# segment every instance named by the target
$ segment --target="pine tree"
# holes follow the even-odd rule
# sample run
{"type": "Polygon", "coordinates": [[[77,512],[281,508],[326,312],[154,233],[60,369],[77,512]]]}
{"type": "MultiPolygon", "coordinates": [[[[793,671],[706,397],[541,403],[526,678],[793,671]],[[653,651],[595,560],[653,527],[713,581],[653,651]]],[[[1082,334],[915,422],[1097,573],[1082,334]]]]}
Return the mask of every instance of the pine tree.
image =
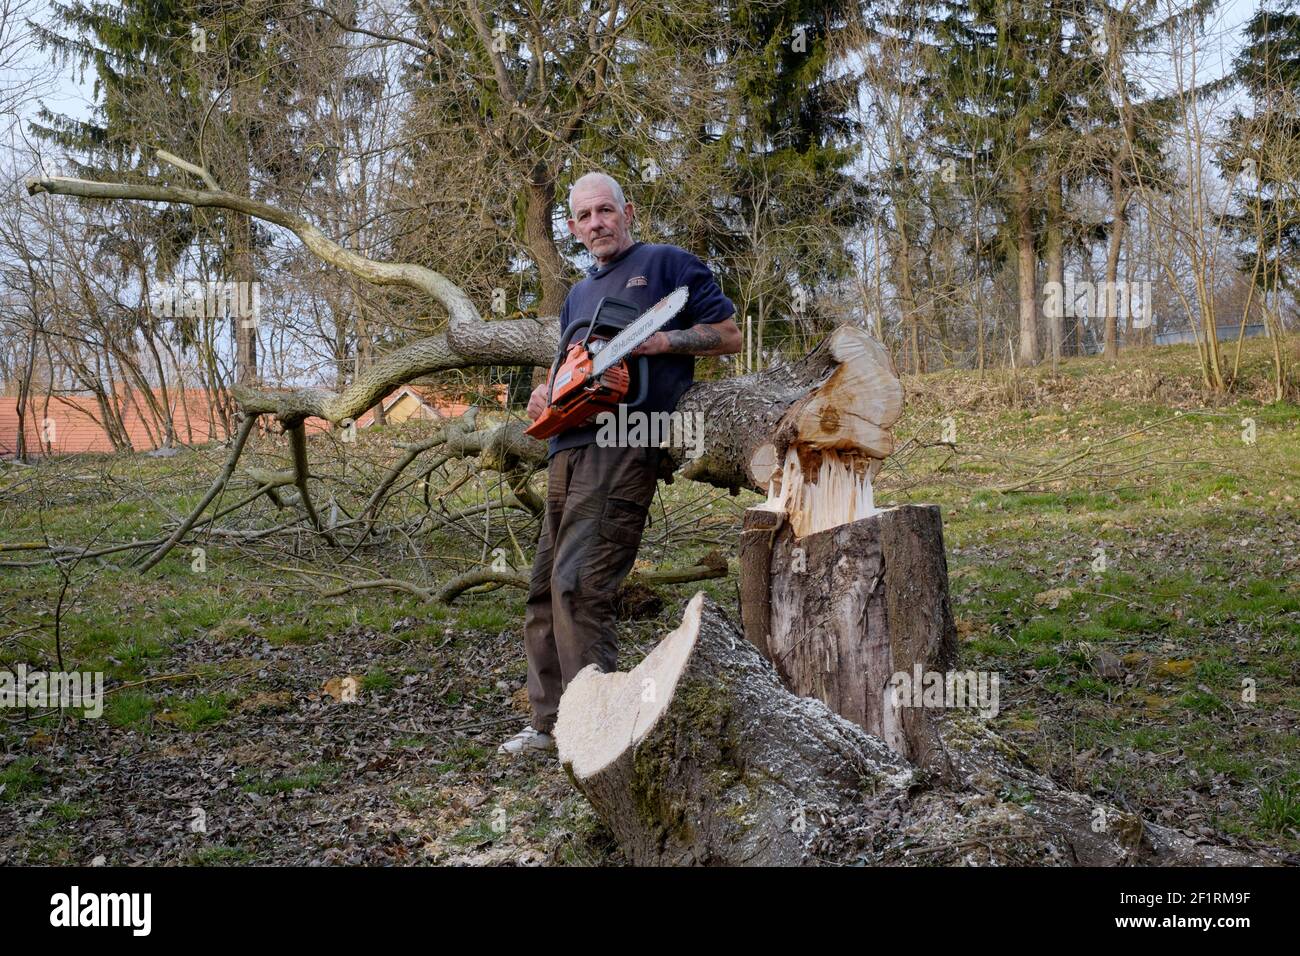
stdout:
{"type": "Polygon", "coordinates": [[[1039,358],[1037,269],[1042,200],[1042,170],[1045,135],[1059,116],[1053,87],[1043,83],[1059,40],[1059,23],[1050,3],[982,0],[967,3],[950,0],[923,0],[903,5],[884,3],[873,6],[881,30],[895,37],[905,37],[922,52],[920,84],[926,104],[923,116],[929,150],[937,162],[955,170],[969,196],[991,197],[1001,213],[998,243],[1016,280],[1018,311],[1018,362],[1031,365],[1039,358]]]}
{"type": "MultiPolygon", "coordinates": [[[[31,125],[35,136],[64,152],[78,176],[125,181],[177,174],[154,159],[157,149],[205,165],[216,174],[222,189],[249,196],[257,179],[284,179],[295,164],[291,129],[276,122],[291,96],[294,70],[291,59],[278,54],[290,25],[279,20],[281,5],[263,2],[168,2],[164,0],[76,0],[53,5],[59,29],[38,28],[38,42],[63,62],[94,70],[95,110],[90,120],[80,120],[42,110],[31,125]]],[[[257,249],[267,241],[246,215],[225,211],[206,211],[187,206],[168,206],[155,211],[152,232],[159,237],[152,274],[167,278],[187,253],[198,257],[203,271],[232,281],[253,282],[257,249]]],[[[257,378],[256,329],[232,315],[237,381],[250,382],[257,378]]],[[[198,330],[183,321],[176,323],[182,343],[197,342],[198,330]]]]}
{"type": "MultiPolygon", "coordinates": [[[[725,118],[717,147],[737,214],[720,218],[730,230],[700,237],[710,252],[724,253],[735,249],[738,226],[751,223],[806,224],[807,228],[769,233],[763,268],[775,279],[788,279],[787,294],[763,306],[757,336],[775,344],[794,337],[793,348],[801,352],[820,328],[803,318],[812,290],[841,279],[855,270],[842,238],[869,218],[868,192],[848,170],[856,158],[862,133],[849,114],[860,78],[835,60],[845,49],[838,32],[859,17],[859,4],[842,0],[798,0],[777,6],[737,0],[727,14],[732,31],[722,51],[734,91],[733,112],[725,118]]],[[[752,255],[733,258],[751,270],[756,264],[752,255]]]]}
{"type": "Polygon", "coordinates": [[[1250,97],[1251,105],[1246,111],[1234,110],[1218,160],[1225,178],[1232,183],[1241,211],[1226,222],[1229,231],[1245,245],[1240,267],[1251,275],[1253,292],[1257,289],[1274,348],[1274,400],[1283,400],[1289,389],[1289,372],[1286,354],[1280,346],[1283,329],[1283,299],[1296,293],[1300,260],[1300,131],[1300,4],[1293,0],[1280,0],[1261,6],[1244,27],[1247,42],[1234,61],[1233,79],[1250,97]]]}

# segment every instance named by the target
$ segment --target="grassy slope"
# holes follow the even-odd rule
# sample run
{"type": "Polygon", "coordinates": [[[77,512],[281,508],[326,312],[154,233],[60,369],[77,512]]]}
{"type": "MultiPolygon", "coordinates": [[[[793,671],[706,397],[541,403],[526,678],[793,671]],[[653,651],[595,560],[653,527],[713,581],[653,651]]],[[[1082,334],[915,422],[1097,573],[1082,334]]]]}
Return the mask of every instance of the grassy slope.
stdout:
{"type": "MultiPolygon", "coordinates": [[[[1001,711],[994,723],[1065,783],[1191,830],[1202,828],[1300,853],[1300,780],[1296,723],[1300,710],[1300,416],[1295,406],[1261,406],[1248,393],[1265,375],[1263,343],[1249,343],[1245,396],[1208,406],[1197,391],[1190,348],[1162,349],[1109,366],[1091,358],[1019,375],[943,373],[911,379],[899,453],[881,478],[878,502],[931,501],[943,505],[953,599],[966,665],[1000,674],[1001,711]],[[1256,422],[1256,443],[1241,440],[1243,417],[1256,422]],[[1103,651],[1121,660],[1122,674],[1099,665],[1103,651]]],[[[294,559],[209,541],[202,572],[178,551],[143,579],[130,569],[84,565],[75,573],[59,626],[65,667],[104,671],[111,692],[104,720],[0,719],[0,861],[227,862],[541,860],[559,863],[610,859],[608,840],[552,764],[502,764],[491,754],[494,742],[523,722],[515,699],[524,675],[519,591],[467,596],[449,610],[384,590],[328,599],[282,584],[294,559]],[[362,680],[358,705],[337,704],[322,689],[326,680],[352,673],[362,680]],[[206,815],[207,833],[191,831],[195,806],[206,815]]],[[[0,473],[0,543],[49,537],[83,543],[113,520],[105,539],[152,536],[170,515],[184,510],[219,465],[219,449],[166,460],[66,461],[0,473]]],[[[52,569],[0,569],[0,664],[54,665],[53,620],[62,580],[52,569]]],[[[697,525],[698,544],[668,533],[659,507],[641,556],[649,563],[683,564],[719,543],[734,554],[736,516],[752,495],[727,500],[681,482],[662,488],[662,506],[697,525]]],[[[398,542],[365,559],[371,568],[419,579],[483,560],[436,534],[402,559],[398,542]]],[[[670,627],[692,589],[678,587],[657,619],[624,624],[623,661],[629,667],[670,627]]],[[[734,609],[734,580],[705,585],[734,609]]]]}

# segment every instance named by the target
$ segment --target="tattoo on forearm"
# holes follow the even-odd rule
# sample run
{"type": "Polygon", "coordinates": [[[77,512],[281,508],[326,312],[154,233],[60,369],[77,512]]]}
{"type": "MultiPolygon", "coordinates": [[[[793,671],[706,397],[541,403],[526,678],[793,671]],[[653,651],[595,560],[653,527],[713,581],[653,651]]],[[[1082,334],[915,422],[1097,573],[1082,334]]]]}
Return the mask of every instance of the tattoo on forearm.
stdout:
{"type": "Polygon", "coordinates": [[[689,354],[704,354],[719,347],[722,342],[722,335],[716,330],[706,325],[694,327],[682,330],[674,330],[666,332],[671,352],[689,354]]]}

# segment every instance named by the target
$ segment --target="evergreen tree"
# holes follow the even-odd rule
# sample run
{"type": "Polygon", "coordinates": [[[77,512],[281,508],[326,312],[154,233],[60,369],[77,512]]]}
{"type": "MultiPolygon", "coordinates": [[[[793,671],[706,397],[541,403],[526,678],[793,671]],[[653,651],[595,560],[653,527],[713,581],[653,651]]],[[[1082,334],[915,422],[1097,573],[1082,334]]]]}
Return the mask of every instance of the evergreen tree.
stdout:
{"type": "MultiPolygon", "coordinates": [[[[38,41],[59,60],[94,70],[95,110],[87,121],[40,110],[31,128],[36,137],[62,150],[79,176],[124,181],[182,174],[154,159],[159,148],[210,169],[224,190],[254,196],[253,183],[303,175],[303,166],[293,148],[293,126],[283,122],[294,87],[294,58],[282,55],[288,29],[302,30],[302,21],[283,22],[286,5],[264,2],[137,0],[77,0],[53,4],[58,29],[38,28],[38,41]]],[[[245,214],[168,205],[153,212],[152,234],[158,236],[152,275],[167,278],[187,253],[198,259],[202,273],[240,282],[254,281],[256,251],[267,239],[245,214]]],[[[257,378],[256,329],[232,315],[237,381],[250,382],[257,378]]],[[[183,344],[192,344],[200,337],[196,326],[181,319],[175,327],[183,344]]],[[[102,237],[111,250],[112,236],[102,237]]]]}
{"type": "Polygon", "coordinates": [[[1233,79],[1250,97],[1251,107],[1233,112],[1219,159],[1225,178],[1232,182],[1243,210],[1231,219],[1230,227],[1250,247],[1243,256],[1242,268],[1251,273],[1255,285],[1267,295],[1295,289],[1300,248],[1300,174],[1296,173],[1300,152],[1300,2],[1283,0],[1262,6],[1245,25],[1246,44],[1234,61],[1233,79]]]}

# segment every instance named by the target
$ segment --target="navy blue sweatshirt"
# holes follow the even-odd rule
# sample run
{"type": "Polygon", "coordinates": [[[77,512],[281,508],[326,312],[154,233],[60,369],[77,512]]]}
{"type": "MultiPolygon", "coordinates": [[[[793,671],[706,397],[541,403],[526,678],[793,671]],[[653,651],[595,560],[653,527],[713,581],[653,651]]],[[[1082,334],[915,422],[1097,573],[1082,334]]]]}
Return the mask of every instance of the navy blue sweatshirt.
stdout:
{"type": "MultiPolygon", "coordinates": [[[[603,298],[611,295],[638,305],[642,313],[680,285],[688,286],[690,296],[682,309],[662,330],[679,330],[703,323],[710,324],[724,321],[735,314],[734,304],[723,294],[710,269],[696,256],[675,245],[636,242],[606,266],[592,265],[586,277],[571,288],[560,313],[562,334],[572,322],[590,318],[603,298]]],[[[644,402],[629,407],[629,411],[671,412],[694,379],[695,356],[670,354],[649,356],[649,391],[644,402]]],[[[561,450],[594,443],[600,426],[593,424],[567,430],[549,439],[549,457],[561,450]]]]}

